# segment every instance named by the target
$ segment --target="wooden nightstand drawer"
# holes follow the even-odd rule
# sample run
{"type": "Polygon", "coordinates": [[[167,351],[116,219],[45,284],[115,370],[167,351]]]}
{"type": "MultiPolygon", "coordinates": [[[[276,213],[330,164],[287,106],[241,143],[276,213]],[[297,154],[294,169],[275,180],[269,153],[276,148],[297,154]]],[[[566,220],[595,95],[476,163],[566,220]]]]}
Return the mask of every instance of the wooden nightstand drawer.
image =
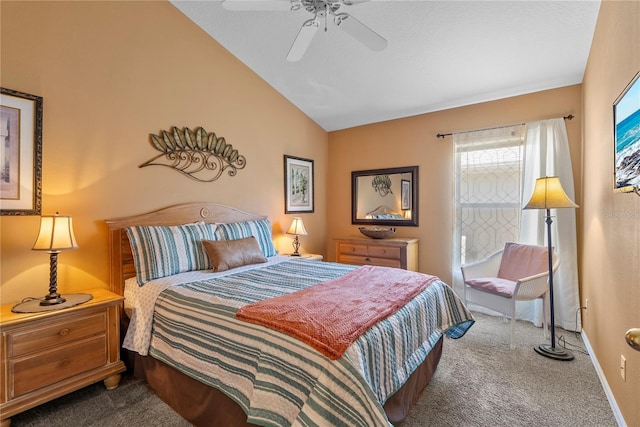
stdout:
{"type": "Polygon", "coordinates": [[[30,328],[25,328],[14,330],[8,334],[9,346],[11,350],[9,357],[17,357],[33,351],[37,351],[52,346],[59,346],[78,339],[100,333],[105,333],[106,329],[106,316],[103,311],[94,315],[85,317],[79,316],[73,316],[63,321],[53,322],[50,325],[37,330],[30,328]]]}
{"type": "Polygon", "coordinates": [[[107,361],[106,349],[107,345],[105,335],[100,335],[36,354],[32,356],[9,361],[10,368],[14,373],[12,398],[49,385],[70,377],[105,365],[107,361]]]}

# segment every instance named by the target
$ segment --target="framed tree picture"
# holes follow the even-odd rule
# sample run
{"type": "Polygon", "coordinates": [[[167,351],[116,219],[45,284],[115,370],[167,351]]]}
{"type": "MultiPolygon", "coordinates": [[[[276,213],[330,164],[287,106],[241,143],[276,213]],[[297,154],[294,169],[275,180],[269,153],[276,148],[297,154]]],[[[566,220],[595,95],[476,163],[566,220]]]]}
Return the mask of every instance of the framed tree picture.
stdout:
{"type": "Polygon", "coordinates": [[[314,213],[314,164],[313,160],[284,155],[284,175],[285,197],[285,213],[314,213]]]}
{"type": "Polygon", "coordinates": [[[0,88],[0,215],[41,215],[42,186],[42,124],[43,102],[41,97],[4,88],[0,88]]]}

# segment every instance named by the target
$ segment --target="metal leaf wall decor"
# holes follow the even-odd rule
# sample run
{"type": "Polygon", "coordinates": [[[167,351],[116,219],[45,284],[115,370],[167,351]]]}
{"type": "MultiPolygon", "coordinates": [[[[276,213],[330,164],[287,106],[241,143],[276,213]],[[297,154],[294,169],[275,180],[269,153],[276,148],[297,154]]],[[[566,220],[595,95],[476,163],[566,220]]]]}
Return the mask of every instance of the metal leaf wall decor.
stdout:
{"type": "Polygon", "coordinates": [[[163,130],[158,135],[150,134],[150,141],[152,146],[161,153],[138,167],[157,165],[170,167],[191,178],[203,182],[211,182],[217,180],[225,170],[228,170],[228,176],[233,176],[237,175],[237,170],[242,169],[246,166],[246,158],[238,153],[231,144],[227,144],[224,137],[218,138],[213,132],[208,134],[204,128],[198,127],[193,131],[188,128],[179,129],[174,126],[169,131],[163,130]]]}

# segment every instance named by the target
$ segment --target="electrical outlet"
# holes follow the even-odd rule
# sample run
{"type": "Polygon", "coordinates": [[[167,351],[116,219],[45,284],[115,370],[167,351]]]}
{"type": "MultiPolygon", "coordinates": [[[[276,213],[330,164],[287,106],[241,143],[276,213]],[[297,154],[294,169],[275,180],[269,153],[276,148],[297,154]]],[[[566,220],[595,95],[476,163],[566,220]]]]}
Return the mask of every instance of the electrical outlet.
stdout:
{"type": "Polygon", "coordinates": [[[623,354],[620,357],[620,373],[623,380],[624,381],[626,382],[626,360],[623,354]]]}

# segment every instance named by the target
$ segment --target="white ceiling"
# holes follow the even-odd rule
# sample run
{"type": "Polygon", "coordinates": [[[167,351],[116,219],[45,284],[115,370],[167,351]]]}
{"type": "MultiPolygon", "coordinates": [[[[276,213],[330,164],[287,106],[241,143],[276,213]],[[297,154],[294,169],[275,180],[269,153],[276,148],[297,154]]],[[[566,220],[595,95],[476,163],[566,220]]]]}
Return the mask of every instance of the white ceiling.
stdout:
{"type": "Polygon", "coordinates": [[[375,0],[341,8],[388,40],[388,48],[379,52],[371,51],[329,21],[327,32],[319,30],[300,62],[286,62],[286,55],[303,22],[312,16],[305,10],[281,12],[238,12],[223,9],[221,0],[172,0],[173,4],[217,41],[324,129],[330,131],[581,83],[601,2],[582,0],[554,1],[425,1],[375,0]]]}

